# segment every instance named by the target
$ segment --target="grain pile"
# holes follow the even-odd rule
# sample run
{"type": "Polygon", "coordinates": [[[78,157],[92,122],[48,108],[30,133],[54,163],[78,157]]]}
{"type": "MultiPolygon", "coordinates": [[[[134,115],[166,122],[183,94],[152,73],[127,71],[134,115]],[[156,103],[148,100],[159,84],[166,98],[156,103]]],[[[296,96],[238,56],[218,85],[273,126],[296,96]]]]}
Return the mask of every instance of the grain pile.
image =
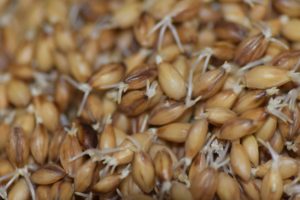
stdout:
{"type": "Polygon", "coordinates": [[[0,195],[2,199],[18,200],[27,199],[39,200],[100,199],[158,199],[189,200],[193,199],[252,200],[300,199],[300,131],[300,0],[144,0],[0,0],[0,195]]]}

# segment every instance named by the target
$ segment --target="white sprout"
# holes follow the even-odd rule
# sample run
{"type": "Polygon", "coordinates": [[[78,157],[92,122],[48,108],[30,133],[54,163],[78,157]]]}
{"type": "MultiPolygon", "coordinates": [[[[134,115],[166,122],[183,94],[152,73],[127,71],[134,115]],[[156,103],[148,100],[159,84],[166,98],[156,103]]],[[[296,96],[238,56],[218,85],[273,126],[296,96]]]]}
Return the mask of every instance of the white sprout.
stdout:
{"type": "Polygon", "coordinates": [[[261,65],[271,61],[272,59],[272,57],[270,56],[266,56],[262,58],[251,62],[242,67],[238,70],[237,75],[241,75],[245,73],[245,71],[249,70],[250,69],[259,65],[261,65]]]}
{"type": "Polygon", "coordinates": [[[117,97],[116,95],[116,100],[118,104],[120,103],[122,98],[122,94],[127,91],[128,87],[128,84],[127,84],[123,82],[119,82],[119,83],[103,86],[100,88],[102,89],[110,89],[117,88],[118,90],[117,97]]]}
{"type": "Polygon", "coordinates": [[[105,168],[99,171],[99,176],[102,177],[106,175],[108,172],[110,167],[111,169],[111,173],[113,173],[118,165],[119,164],[116,158],[109,156],[104,156],[103,163],[104,164],[106,165],[105,168]]]}
{"type": "Polygon", "coordinates": [[[129,164],[121,171],[120,178],[120,179],[124,179],[125,178],[130,174],[131,170],[131,164],[129,164]]]}
{"type": "Polygon", "coordinates": [[[287,15],[281,15],[279,18],[280,23],[283,24],[287,24],[285,23],[289,22],[290,19],[289,18],[287,15]]]}
{"type": "Polygon", "coordinates": [[[201,100],[202,97],[200,96],[193,100],[192,101],[193,84],[193,80],[194,72],[197,66],[201,61],[201,60],[205,58],[205,60],[204,65],[202,69],[202,73],[203,75],[206,71],[208,67],[209,61],[213,53],[212,49],[210,48],[205,48],[205,49],[197,53],[198,54],[199,54],[196,60],[191,67],[189,71],[189,73],[187,87],[188,88],[187,93],[185,100],[185,103],[186,107],[190,107],[192,106],[200,100],[201,100]]]}
{"type": "Polygon", "coordinates": [[[282,47],[288,50],[289,48],[286,44],[279,40],[273,37],[272,36],[272,32],[271,27],[266,24],[262,23],[258,23],[254,25],[262,32],[262,33],[267,40],[276,44],[277,44],[282,47]]]}
{"type": "Polygon", "coordinates": [[[20,176],[24,178],[26,183],[29,188],[30,193],[33,200],[35,200],[36,199],[34,187],[30,179],[30,175],[29,170],[36,169],[36,166],[26,166],[22,168],[17,168],[14,172],[0,177],[0,182],[1,182],[8,179],[10,180],[5,184],[5,186],[0,188],[0,196],[5,199],[7,198],[7,190],[20,176]]]}
{"type": "Polygon", "coordinates": [[[148,80],[147,79],[146,86],[146,90],[145,95],[149,98],[147,99],[151,99],[154,95],[155,97],[156,91],[156,89],[158,85],[158,82],[157,81],[153,81],[150,85],[150,81],[148,80]]]}
{"type": "Polygon", "coordinates": [[[269,142],[266,142],[259,138],[257,138],[258,142],[260,142],[269,152],[272,158],[272,168],[274,169],[278,169],[279,166],[280,156],[272,147],[269,142]]]}
{"type": "Polygon", "coordinates": [[[266,89],[266,92],[268,96],[278,95],[276,94],[278,94],[280,90],[276,87],[271,87],[273,88],[266,89]]]}
{"type": "Polygon", "coordinates": [[[5,200],[8,200],[8,196],[6,190],[8,190],[4,187],[0,187],[0,197],[5,200]]]}
{"type": "Polygon", "coordinates": [[[218,141],[218,139],[216,139],[216,134],[210,135],[212,134],[208,134],[208,139],[204,147],[201,151],[202,154],[203,152],[206,156],[206,164],[207,162],[209,167],[210,166],[216,169],[218,169],[225,166],[229,163],[230,160],[228,156],[226,159],[226,157],[229,147],[229,143],[227,142],[224,144],[218,141]],[[217,158],[215,160],[214,158],[214,154],[217,154],[217,158]]]}
{"type": "Polygon", "coordinates": [[[176,28],[173,24],[172,21],[172,17],[176,15],[174,14],[171,14],[167,15],[159,22],[149,31],[148,35],[150,35],[157,31],[159,29],[160,29],[158,41],[158,49],[161,49],[161,45],[162,45],[166,29],[167,29],[168,27],[172,34],[174,39],[175,39],[177,45],[181,52],[185,51],[184,50],[178,34],[176,28]]]}
{"type": "Polygon", "coordinates": [[[68,76],[63,76],[64,79],[71,84],[71,85],[84,93],[84,95],[79,107],[77,114],[77,116],[80,116],[83,110],[86,103],[88,97],[92,90],[92,88],[89,84],[85,83],[79,83],[74,80],[68,76]]]}
{"type": "Polygon", "coordinates": [[[295,152],[299,151],[298,150],[298,148],[296,144],[292,141],[287,141],[286,140],[285,145],[287,149],[287,150],[295,152]]]}
{"type": "Polygon", "coordinates": [[[149,116],[147,113],[143,118],[141,126],[139,131],[142,132],[144,132],[146,129],[148,123],[149,117],[149,116]]]}
{"type": "Polygon", "coordinates": [[[96,131],[100,133],[103,129],[104,127],[104,122],[98,121],[97,121],[90,126],[96,131]]]}
{"type": "Polygon", "coordinates": [[[1,85],[3,83],[5,83],[11,80],[11,74],[8,73],[4,73],[0,75],[0,81],[1,85]]]}
{"type": "Polygon", "coordinates": [[[75,123],[72,123],[72,124],[71,128],[65,127],[64,126],[64,130],[68,133],[67,134],[71,136],[76,136],[77,132],[78,132],[78,128],[76,127],[75,123]]]}
{"type": "Polygon", "coordinates": [[[296,178],[291,182],[285,185],[284,186],[284,192],[288,195],[292,197],[293,196],[300,194],[300,184],[296,184],[299,182],[300,178],[298,177],[296,178]]]}
{"type": "Polygon", "coordinates": [[[283,121],[283,122],[287,122],[292,123],[293,121],[281,111],[282,108],[287,106],[289,105],[284,102],[283,103],[284,97],[282,96],[277,96],[279,97],[271,98],[270,99],[267,106],[267,111],[271,114],[277,117],[283,121]]]}
{"type": "Polygon", "coordinates": [[[286,96],[285,102],[288,104],[288,108],[292,111],[295,111],[297,98],[299,94],[300,90],[300,88],[298,88],[290,90],[286,96]]]}
{"type": "Polygon", "coordinates": [[[118,148],[112,148],[100,150],[98,149],[88,149],[73,157],[68,161],[71,162],[72,162],[86,155],[88,155],[92,160],[92,161],[96,162],[97,161],[101,161],[105,160],[104,164],[108,158],[103,155],[114,153],[117,152],[124,150],[124,148],[120,147],[116,147],[118,148]]]}
{"type": "Polygon", "coordinates": [[[93,193],[91,192],[87,194],[79,192],[75,192],[74,194],[80,197],[83,197],[84,199],[85,200],[92,200],[93,198],[93,193]]]}
{"type": "Polygon", "coordinates": [[[116,192],[118,196],[122,199],[124,199],[124,196],[121,191],[117,188],[116,187],[116,192]]]}

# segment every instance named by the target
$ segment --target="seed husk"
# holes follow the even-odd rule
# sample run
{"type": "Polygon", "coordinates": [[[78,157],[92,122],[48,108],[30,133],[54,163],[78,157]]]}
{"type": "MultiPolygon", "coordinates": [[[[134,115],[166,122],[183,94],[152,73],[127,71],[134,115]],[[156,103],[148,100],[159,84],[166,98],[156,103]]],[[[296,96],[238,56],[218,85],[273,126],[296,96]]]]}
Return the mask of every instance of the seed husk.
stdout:
{"type": "Polygon", "coordinates": [[[71,183],[68,181],[59,181],[52,185],[51,189],[50,190],[50,199],[62,199],[71,200],[73,196],[74,191],[73,188],[72,183],[71,183]]]}
{"type": "Polygon", "coordinates": [[[221,107],[230,109],[234,104],[238,96],[234,91],[230,90],[223,90],[213,96],[209,98],[205,105],[207,107],[205,108],[217,107],[221,107]]]}
{"type": "Polygon", "coordinates": [[[57,165],[53,164],[49,164],[39,169],[32,174],[31,179],[33,182],[33,183],[41,185],[49,185],[54,183],[60,180],[66,175],[63,169],[57,165]]]}
{"type": "Polygon", "coordinates": [[[14,79],[10,81],[9,81],[7,85],[7,95],[9,102],[18,107],[24,107],[28,105],[31,100],[31,93],[29,88],[27,84],[20,80],[14,79]]]}
{"type": "Polygon", "coordinates": [[[248,63],[258,59],[262,57],[266,50],[267,50],[268,42],[263,34],[257,34],[257,35],[250,37],[249,37],[245,40],[241,42],[237,48],[234,59],[236,63],[240,66],[243,66],[248,63]]]}
{"type": "Polygon", "coordinates": [[[42,164],[45,162],[48,154],[49,140],[49,136],[48,132],[45,127],[41,124],[37,124],[35,129],[30,140],[30,148],[32,156],[33,156],[37,163],[42,164]]]}
{"type": "Polygon", "coordinates": [[[185,142],[188,136],[191,125],[187,123],[172,123],[161,127],[157,130],[157,135],[158,137],[167,141],[179,143],[185,142]]]}
{"type": "Polygon", "coordinates": [[[183,78],[178,72],[171,64],[163,62],[164,63],[159,64],[158,67],[158,79],[163,91],[168,97],[173,99],[176,100],[182,99],[185,95],[186,93],[186,89],[185,82],[183,78]]]}
{"type": "Polygon", "coordinates": [[[202,119],[195,121],[190,128],[188,132],[188,135],[185,142],[185,157],[192,160],[195,156],[202,148],[204,146],[208,131],[208,121],[205,119],[202,119]]]}
{"type": "Polygon", "coordinates": [[[73,161],[71,161],[72,158],[82,152],[82,149],[78,141],[77,137],[69,134],[67,134],[63,140],[61,144],[59,154],[60,162],[67,174],[72,177],[76,174],[77,171],[80,167],[82,163],[82,158],[79,158],[73,161]]]}
{"type": "Polygon", "coordinates": [[[282,195],[283,191],[283,183],[282,178],[279,172],[279,170],[276,170],[270,169],[268,173],[264,176],[262,183],[261,190],[261,198],[262,200],[273,199],[280,199],[282,195]]]}
{"type": "Polygon", "coordinates": [[[150,114],[149,120],[149,124],[154,125],[162,125],[167,124],[174,121],[180,117],[184,112],[187,109],[183,102],[177,102],[168,100],[159,104],[154,108],[150,114]]]}
{"type": "Polygon", "coordinates": [[[141,90],[132,90],[134,91],[130,91],[127,93],[122,97],[122,100],[119,106],[120,110],[130,116],[136,116],[142,113],[147,110],[149,106],[149,102],[147,96],[145,96],[145,92],[141,90]]]}
{"type": "Polygon", "coordinates": [[[98,140],[97,133],[91,126],[87,124],[82,122],[77,122],[79,123],[78,126],[77,137],[79,142],[84,149],[95,148],[96,148],[98,144],[98,140]]]}
{"type": "Polygon", "coordinates": [[[150,35],[148,35],[148,32],[154,27],[155,23],[155,21],[152,16],[145,13],[146,14],[142,14],[140,20],[135,24],[134,29],[134,35],[136,39],[139,43],[141,45],[144,47],[152,47],[154,44],[156,40],[157,35],[155,33],[150,35]]]}
{"type": "Polygon", "coordinates": [[[300,51],[298,50],[290,50],[288,51],[284,51],[281,53],[275,56],[271,62],[272,67],[273,66],[277,66],[283,69],[290,70],[294,69],[293,68],[297,63],[299,59],[300,53],[300,51]]]}
{"type": "Polygon", "coordinates": [[[116,146],[116,140],[114,130],[114,126],[113,128],[112,124],[106,124],[103,131],[102,132],[100,138],[99,136],[98,148],[102,150],[104,149],[108,149],[113,148],[116,146]]]}
{"type": "Polygon", "coordinates": [[[192,200],[193,198],[192,194],[191,193],[188,189],[184,184],[178,182],[174,182],[172,185],[170,192],[170,195],[173,200],[182,200],[180,199],[192,200]]]}
{"type": "Polygon", "coordinates": [[[143,193],[142,191],[134,181],[132,175],[128,175],[124,180],[123,179],[119,187],[121,192],[124,196],[128,196],[129,197],[137,194],[141,194],[143,193]]]}
{"type": "Polygon", "coordinates": [[[242,187],[246,194],[248,198],[255,200],[259,200],[260,198],[260,192],[259,188],[256,184],[254,180],[250,179],[252,180],[246,181],[241,180],[240,182],[242,187]]]}
{"type": "Polygon", "coordinates": [[[251,174],[251,166],[249,158],[246,151],[242,145],[236,142],[234,142],[231,149],[230,156],[230,160],[232,168],[235,174],[236,174],[245,181],[249,181],[251,174]]]}
{"type": "Polygon", "coordinates": [[[8,139],[10,132],[10,127],[9,125],[5,123],[1,123],[0,126],[1,133],[0,136],[0,151],[3,151],[5,149],[7,141],[8,141],[8,139]]]}
{"type": "Polygon", "coordinates": [[[94,88],[101,90],[105,89],[105,86],[110,86],[110,85],[118,83],[123,77],[125,73],[125,66],[122,64],[114,63],[116,64],[108,64],[103,66],[96,72],[91,77],[88,82],[91,87],[94,88]]]}
{"type": "Polygon", "coordinates": [[[88,79],[92,74],[91,67],[87,61],[84,58],[81,53],[77,52],[72,52],[68,54],[68,62],[70,67],[70,71],[72,75],[77,81],[82,82],[86,82],[88,79]]]}
{"type": "Polygon", "coordinates": [[[220,172],[218,176],[218,181],[217,194],[218,196],[221,200],[240,199],[240,193],[239,186],[237,182],[237,181],[227,174],[223,172],[220,172]]]}
{"type": "Polygon", "coordinates": [[[26,182],[23,178],[17,181],[10,190],[8,194],[8,199],[14,200],[16,199],[25,200],[29,199],[30,196],[30,192],[26,182]]]}
{"type": "Polygon", "coordinates": [[[49,148],[48,156],[50,161],[57,162],[59,160],[59,156],[60,148],[64,139],[65,136],[64,131],[63,129],[59,129],[61,130],[57,130],[57,131],[51,139],[50,141],[49,148]]]}
{"type": "Polygon", "coordinates": [[[190,190],[194,199],[203,199],[208,200],[213,199],[214,196],[217,190],[218,182],[218,172],[214,169],[210,167],[209,167],[205,169],[200,173],[198,174],[192,179],[191,184],[190,190]]]}
{"type": "Polygon", "coordinates": [[[107,176],[102,179],[92,187],[95,192],[106,193],[113,191],[116,187],[120,184],[121,180],[120,176],[115,174],[116,175],[111,175],[107,176]]]}
{"type": "Polygon", "coordinates": [[[201,173],[204,169],[208,167],[205,159],[205,155],[203,154],[198,154],[194,159],[190,167],[189,172],[189,179],[190,181],[193,180],[193,179],[196,175],[201,173]]]}
{"type": "Polygon", "coordinates": [[[256,166],[257,166],[259,162],[259,153],[258,144],[255,137],[252,135],[243,137],[242,144],[247,154],[249,159],[255,167],[256,166]]]}
{"type": "Polygon", "coordinates": [[[205,99],[210,97],[216,94],[222,87],[225,81],[227,76],[226,71],[222,68],[220,69],[218,69],[212,70],[200,75],[200,77],[195,76],[194,78],[193,85],[193,97],[203,96],[202,97],[202,99],[205,99]]]}
{"type": "Polygon", "coordinates": [[[91,185],[94,172],[96,165],[95,161],[94,163],[91,159],[89,160],[88,160],[84,163],[82,165],[78,170],[75,175],[74,180],[74,190],[77,192],[83,192],[91,185]]]}
{"type": "Polygon", "coordinates": [[[153,190],[155,183],[155,170],[152,159],[151,158],[147,153],[143,152],[136,152],[132,163],[132,174],[133,178],[136,183],[144,192],[148,193],[153,190]]]}
{"type": "Polygon", "coordinates": [[[147,81],[151,82],[156,78],[157,74],[157,70],[155,67],[145,65],[147,66],[142,66],[135,69],[128,74],[124,79],[124,83],[128,84],[128,89],[140,89],[146,87],[147,81]]]}
{"type": "Polygon", "coordinates": [[[34,106],[36,111],[38,115],[41,119],[43,124],[47,129],[51,131],[55,131],[58,127],[60,123],[60,120],[59,111],[57,107],[54,103],[54,102],[48,100],[44,97],[43,96],[39,96],[34,98],[34,106]]]}
{"type": "Polygon", "coordinates": [[[222,139],[231,140],[235,140],[243,137],[249,135],[253,134],[256,130],[256,125],[254,121],[250,119],[237,118],[225,123],[221,128],[219,135],[218,133],[218,138],[222,139]]]}
{"type": "Polygon", "coordinates": [[[154,162],[155,172],[155,173],[162,182],[171,180],[173,175],[173,165],[171,157],[167,151],[163,150],[157,153],[153,161],[154,162]]]}
{"type": "Polygon", "coordinates": [[[9,160],[12,164],[18,167],[22,167],[27,164],[29,157],[29,152],[30,152],[28,139],[27,139],[25,134],[22,128],[18,127],[13,127],[9,135],[7,144],[6,145],[6,153],[9,160]]]}
{"type": "Polygon", "coordinates": [[[291,17],[299,17],[300,15],[300,10],[299,12],[300,4],[298,1],[294,0],[279,0],[274,3],[275,8],[281,13],[285,14],[291,17]]]}
{"type": "Polygon", "coordinates": [[[262,105],[267,99],[267,95],[265,91],[261,90],[250,90],[252,91],[247,91],[239,96],[239,97],[233,108],[234,111],[238,113],[241,113],[247,110],[253,109],[258,107],[262,105]]]}
{"type": "Polygon", "coordinates": [[[25,112],[19,112],[21,113],[17,113],[14,119],[13,126],[22,128],[27,138],[30,138],[33,132],[36,125],[36,120],[33,113],[25,112]]]}
{"type": "Polygon", "coordinates": [[[36,195],[37,199],[39,199],[50,200],[50,196],[49,195],[50,191],[50,187],[48,186],[38,186],[36,190],[36,195]]]}
{"type": "Polygon", "coordinates": [[[215,28],[216,34],[220,39],[227,40],[234,42],[239,42],[243,40],[247,34],[247,32],[246,28],[236,23],[227,21],[220,21],[216,23],[215,28]]]}
{"type": "Polygon", "coordinates": [[[288,74],[288,73],[289,72],[273,66],[263,65],[254,68],[245,73],[244,79],[245,81],[246,87],[254,89],[267,89],[273,87],[277,87],[281,86],[290,81],[291,81],[291,79],[288,74]]]}
{"type": "Polygon", "coordinates": [[[265,141],[269,140],[274,134],[276,130],[277,126],[277,118],[273,116],[269,116],[265,123],[264,124],[256,133],[256,137],[261,139],[265,141]]]}
{"type": "Polygon", "coordinates": [[[230,110],[230,109],[219,107],[212,107],[207,109],[206,110],[207,116],[207,120],[212,124],[217,126],[218,125],[222,125],[228,121],[230,121],[237,117],[236,113],[230,110]]]}

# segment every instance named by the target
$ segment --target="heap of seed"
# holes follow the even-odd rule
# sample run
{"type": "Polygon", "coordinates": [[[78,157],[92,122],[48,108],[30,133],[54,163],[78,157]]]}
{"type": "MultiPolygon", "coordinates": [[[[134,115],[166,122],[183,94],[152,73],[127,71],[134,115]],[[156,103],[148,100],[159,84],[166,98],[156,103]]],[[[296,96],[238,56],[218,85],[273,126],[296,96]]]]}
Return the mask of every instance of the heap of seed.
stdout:
{"type": "Polygon", "coordinates": [[[125,199],[130,200],[170,199],[175,200],[208,200],[212,199],[229,200],[255,200],[300,199],[300,10],[300,0],[71,0],[0,0],[0,199],[19,200],[125,199]]]}

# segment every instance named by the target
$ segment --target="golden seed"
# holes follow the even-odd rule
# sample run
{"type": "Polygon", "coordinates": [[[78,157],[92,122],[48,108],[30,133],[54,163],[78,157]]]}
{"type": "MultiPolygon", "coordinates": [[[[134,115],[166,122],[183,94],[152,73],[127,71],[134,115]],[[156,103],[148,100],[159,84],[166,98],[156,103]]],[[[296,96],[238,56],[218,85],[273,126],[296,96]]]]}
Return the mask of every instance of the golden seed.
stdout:
{"type": "Polygon", "coordinates": [[[34,172],[31,177],[31,180],[36,184],[43,185],[47,185],[52,184],[58,181],[64,177],[65,175],[65,174],[64,170],[60,167],[56,165],[52,164],[48,164],[34,172]]]}

